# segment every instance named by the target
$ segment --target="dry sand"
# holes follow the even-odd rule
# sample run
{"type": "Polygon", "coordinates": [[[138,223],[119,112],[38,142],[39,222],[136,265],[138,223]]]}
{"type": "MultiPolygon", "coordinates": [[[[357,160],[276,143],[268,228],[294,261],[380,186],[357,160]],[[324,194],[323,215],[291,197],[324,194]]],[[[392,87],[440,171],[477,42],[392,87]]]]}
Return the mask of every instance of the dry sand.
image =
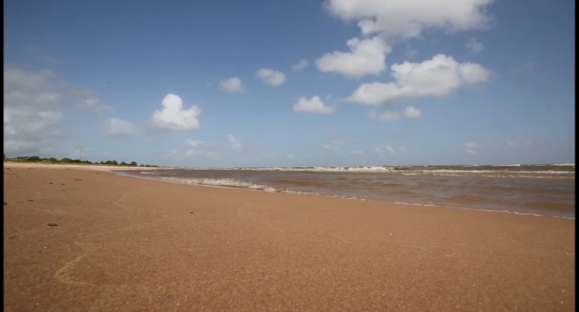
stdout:
{"type": "Polygon", "coordinates": [[[554,218],[523,216],[453,209],[387,205],[383,203],[243,190],[208,188],[137,179],[104,172],[71,169],[13,168],[4,169],[4,307],[6,311],[573,311],[575,306],[575,272],[574,221],[554,218]]]}

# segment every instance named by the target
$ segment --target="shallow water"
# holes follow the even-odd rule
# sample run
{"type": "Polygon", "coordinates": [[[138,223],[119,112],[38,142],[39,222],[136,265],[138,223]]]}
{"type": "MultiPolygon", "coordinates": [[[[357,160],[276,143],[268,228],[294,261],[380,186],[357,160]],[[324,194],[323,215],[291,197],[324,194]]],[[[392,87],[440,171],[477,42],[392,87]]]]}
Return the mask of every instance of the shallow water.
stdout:
{"type": "Polygon", "coordinates": [[[296,192],[379,200],[384,202],[414,205],[437,206],[503,211],[512,213],[551,216],[575,219],[575,165],[516,165],[514,166],[430,166],[394,167],[282,168],[255,168],[199,170],[179,169],[125,172],[126,174],[190,184],[248,188],[267,191],[296,192]]]}

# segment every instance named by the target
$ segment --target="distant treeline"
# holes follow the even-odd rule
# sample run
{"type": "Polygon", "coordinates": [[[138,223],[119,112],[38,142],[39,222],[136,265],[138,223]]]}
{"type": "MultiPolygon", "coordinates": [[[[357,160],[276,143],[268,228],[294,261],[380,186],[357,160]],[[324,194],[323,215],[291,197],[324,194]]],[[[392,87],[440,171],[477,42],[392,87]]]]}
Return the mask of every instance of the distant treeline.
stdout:
{"type": "Polygon", "coordinates": [[[110,160],[97,162],[93,162],[86,160],[75,159],[67,158],[62,158],[60,159],[52,157],[48,158],[45,158],[37,156],[21,156],[14,158],[8,158],[4,157],[5,161],[6,160],[21,162],[37,162],[55,164],[76,164],[99,165],[124,166],[128,166],[155,167],[159,167],[156,165],[139,164],[134,161],[128,163],[123,161],[119,162],[115,160],[110,160]]]}

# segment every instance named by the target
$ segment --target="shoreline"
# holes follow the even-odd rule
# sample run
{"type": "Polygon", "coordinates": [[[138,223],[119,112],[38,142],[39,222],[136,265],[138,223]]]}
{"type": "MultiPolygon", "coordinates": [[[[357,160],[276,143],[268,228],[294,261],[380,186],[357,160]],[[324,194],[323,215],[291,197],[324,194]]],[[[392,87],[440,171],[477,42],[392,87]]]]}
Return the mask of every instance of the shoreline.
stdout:
{"type": "Polygon", "coordinates": [[[71,169],[105,171],[117,175],[140,179],[200,187],[228,189],[235,189],[271,193],[278,193],[298,195],[317,196],[349,200],[366,201],[381,203],[389,205],[399,205],[413,207],[424,207],[438,209],[455,209],[480,212],[485,213],[497,213],[518,216],[526,216],[561,219],[575,222],[575,217],[544,214],[533,212],[523,212],[507,209],[509,208],[499,209],[474,208],[458,206],[449,206],[434,204],[413,203],[394,201],[396,202],[390,202],[360,197],[336,195],[296,191],[280,190],[265,186],[264,187],[274,189],[270,190],[240,186],[219,185],[179,182],[178,179],[169,179],[161,177],[152,177],[138,176],[122,172],[126,171],[170,170],[179,168],[165,167],[141,167],[98,165],[51,164],[35,163],[24,163],[4,161],[4,168],[20,168],[71,169]]]}
{"type": "Polygon", "coordinates": [[[573,311],[575,306],[575,267],[574,222],[561,219],[486,213],[449,208],[402,206],[370,201],[356,201],[320,196],[300,196],[284,193],[250,192],[244,189],[202,187],[133,178],[106,171],[5,168],[4,243],[5,311],[66,311],[82,309],[136,311],[188,311],[195,310],[226,311],[317,311],[321,310],[410,311],[486,311],[509,310],[534,311],[573,311]]]}
{"type": "Polygon", "coordinates": [[[191,186],[194,187],[202,187],[222,189],[237,189],[257,192],[290,194],[300,196],[317,196],[327,198],[332,198],[348,200],[362,201],[366,201],[391,205],[398,205],[414,207],[424,207],[436,209],[456,209],[486,213],[498,213],[519,216],[526,216],[561,219],[575,222],[575,217],[543,214],[535,212],[524,212],[507,209],[509,208],[499,209],[473,208],[460,206],[453,206],[434,204],[412,203],[396,201],[392,202],[360,197],[339,195],[325,194],[312,192],[281,190],[266,186],[261,186],[265,188],[255,188],[244,186],[222,185],[216,185],[186,182],[188,178],[178,178],[156,177],[140,176],[134,175],[120,171],[110,171],[114,174],[139,179],[191,186]]]}

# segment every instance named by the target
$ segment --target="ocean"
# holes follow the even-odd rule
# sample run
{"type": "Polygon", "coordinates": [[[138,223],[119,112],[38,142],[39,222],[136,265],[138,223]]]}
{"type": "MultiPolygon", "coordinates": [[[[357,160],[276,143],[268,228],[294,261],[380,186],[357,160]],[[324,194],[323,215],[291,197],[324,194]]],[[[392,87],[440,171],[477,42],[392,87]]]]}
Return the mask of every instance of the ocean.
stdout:
{"type": "Polygon", "coordinates": [[[314,167],[268,168],[200,169],[181,168],[122,172],[122,174],[152,179],[195,185],[244,188],[269,192],[284,192],[304,194],[314,194],[364,200],[366,199],[406,205],[459,208],[495,211],[516,214],[557,217],[575,219],[575,164],[547,164],[543,165],[468,166],[384,166],[362,167],[314,167]]]}

